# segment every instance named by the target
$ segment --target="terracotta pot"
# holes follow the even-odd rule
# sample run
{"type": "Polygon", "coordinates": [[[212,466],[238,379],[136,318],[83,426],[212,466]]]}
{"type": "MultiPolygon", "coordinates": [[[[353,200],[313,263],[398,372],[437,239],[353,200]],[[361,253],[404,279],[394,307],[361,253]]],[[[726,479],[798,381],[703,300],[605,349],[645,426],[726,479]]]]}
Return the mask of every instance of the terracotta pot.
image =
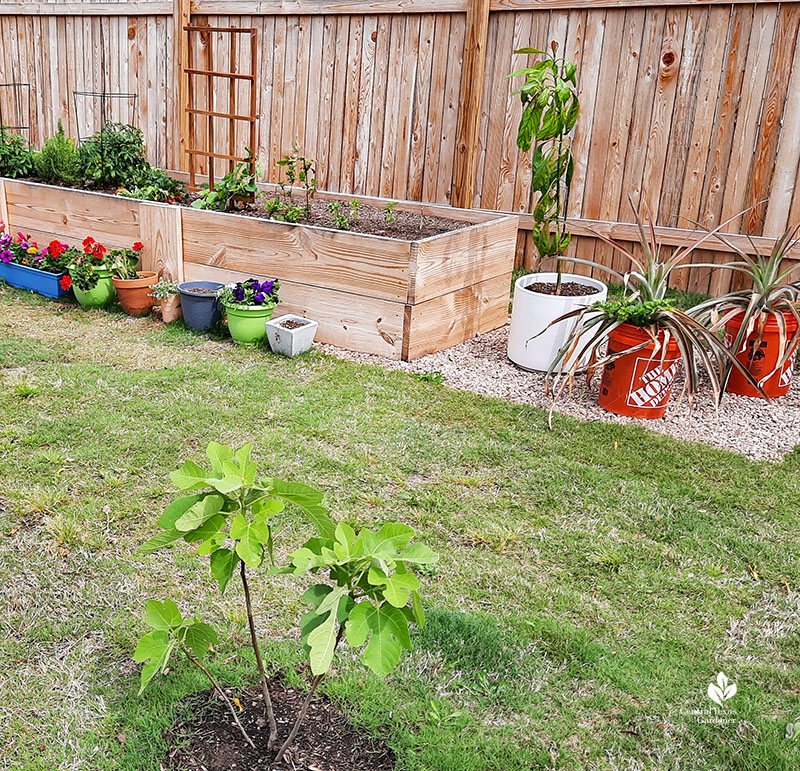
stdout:
{"type": "Polygon", "coordinates": [[[680,365],[680,350],[674,339],[670,338],[665,357],[662,347],[654,356],[655,344],[645,330],[632,325],[624,324],[609,333],[608,354],[617,354],[648,341],[648,345],[636,351],[626,354],[605,365],[602,377],[598,404],[608,411],[625,416],[650,419],[663,417],[670,397],[674,380],[680,365]]]}
{"type": "Polygon", "coordinates": [[[121,279],[113,276],[113,284],[117,292],[121,304],[126,313],[133,316],[147,315],[151,312],[154,302],[150,294],[150,289],[157,280],[157,273],[149,271],[137,271],[138,279],[121,279]]]}
{"type": "Polygon", "coordinates": [[[172,295],[160,300],[160,306],[163,323],[171,323],[182,318],[181,300],[179,295],[172,295]]]}
{"type": "MultiPolygon", "coordinates": [[[[780,337],[780,328],[774,316],[770,316],[765,326],[758,351],[752,352],[758,335],[755,329],[742,344],[736,354],[736,358],[760,384],[767,396],[771,398],[785,395],[789,389],[792,377],[797,353],[798,341],[794,342],[794,350],[778,372],[779,354],[786,352],[781,352],[780,337]]],[[[763,398],[756,388],[738,370],[732,370],[726,388],[727,392],[758,398],[763,398]]],[[[732,347],[741,328],[742,316],[731,319],[725,326],[725,340],[728,347],[732,347]]],[[[784,314],[787,340],[791,338],[796,332],[798,328],[797,322],[791,314],[784,314]]]]}

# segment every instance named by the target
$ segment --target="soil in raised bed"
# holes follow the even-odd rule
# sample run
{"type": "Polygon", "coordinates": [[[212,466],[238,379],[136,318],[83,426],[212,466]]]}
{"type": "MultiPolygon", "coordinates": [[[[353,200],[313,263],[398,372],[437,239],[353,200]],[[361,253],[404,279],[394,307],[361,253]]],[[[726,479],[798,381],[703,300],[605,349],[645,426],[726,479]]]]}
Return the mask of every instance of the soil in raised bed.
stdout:
{"type": "MultiPolygon", "coordinates": [[[[562,282],[561,287],[560,295],[573,297],[590,295],[597,292],[597,288],[577,282],[562,282]]],[[[554,282],[539,282],[527,285],[524,288],[532,292],[549,295],[556,295],[557,284],[554,282]]]]}
{"type": "MultiPolygon", "coordinates": [[[[347,230],[351,232],[382,236],[411,241],[462,229],[474,223],[458,221],[436,216],[422,215],[410,212],[394,210],[394,222],[386,222],[385,212],[381,209],[362,203],[359,208],[357,217],[347,230]]],[[[327,201],[314,200],[310,217],[301,217],[297,223],[335,229],[339,229],[327,211],[327,201]]],[[[269,216],[262,199],[250,204],[241,204],[235,209],[235,213],[263,219],[274,219],[269,216]]],[[[350,198],[342,197],[342,213],[347,213],[350,198]]],[[[302,204],[300,197],[295,197],[295,203],[302,204]]]]}
{"type": "MultiPolygon", "coordinates": [[[[247,744],[222,701],[209,691],[191,696],[192,719],[174,727],[166,737],[171,746],[161,767],[183,771],[217,771],[271,769],[278,771],[390,771],[395,768],[395,755],[385,743],[359,734],[336,707],[323,695],[317,694],[312,701],[305,721],[298,734],[293,747],[288,750],[280,764],[271,765],[276,750],[267,751],[269,729],[264,716],[260,688],[250,688],[241,695],[226,690],[230,698],[238,695],[243,708],[238,716],[255,745],[255,750],[247,744]]],[[[280,679],[273,679],[270,686],[279,732],[279,741],[283,741],[288,734],[306,694],[288,687],[280,679]]]]}

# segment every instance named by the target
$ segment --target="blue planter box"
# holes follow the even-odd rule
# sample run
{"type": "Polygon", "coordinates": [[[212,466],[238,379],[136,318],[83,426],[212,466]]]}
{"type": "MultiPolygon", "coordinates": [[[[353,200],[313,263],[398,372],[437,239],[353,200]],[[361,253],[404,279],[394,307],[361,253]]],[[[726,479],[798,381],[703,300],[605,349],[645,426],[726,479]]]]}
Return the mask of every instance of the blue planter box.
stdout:
{"type": "Polygon", "coordinates": [[[0,278],[13,287],[30,290],[51,298],[60,298],[71,291],[62,289],[59,282],[64,277],[63,273],[55,274],[10,262],[8,263],[0,263],[0,278]]]}

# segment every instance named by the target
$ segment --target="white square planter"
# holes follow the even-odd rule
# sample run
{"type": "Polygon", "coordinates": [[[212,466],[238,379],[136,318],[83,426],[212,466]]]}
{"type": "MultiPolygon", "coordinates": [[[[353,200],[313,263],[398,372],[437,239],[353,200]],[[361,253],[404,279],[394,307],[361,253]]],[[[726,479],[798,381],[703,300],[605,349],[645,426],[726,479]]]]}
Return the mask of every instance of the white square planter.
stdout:
{"type": "Polygon", "coordinates": [[[290,358],[309,350],[312,346],[319,323],[294,314],[286,314],[280,317],[266,321],[266,329],[269,343],[272,351],[290,358]],[[293,321],[303,325],[295,328],[286,328],[283,324],[287,321],[293,321]]]}

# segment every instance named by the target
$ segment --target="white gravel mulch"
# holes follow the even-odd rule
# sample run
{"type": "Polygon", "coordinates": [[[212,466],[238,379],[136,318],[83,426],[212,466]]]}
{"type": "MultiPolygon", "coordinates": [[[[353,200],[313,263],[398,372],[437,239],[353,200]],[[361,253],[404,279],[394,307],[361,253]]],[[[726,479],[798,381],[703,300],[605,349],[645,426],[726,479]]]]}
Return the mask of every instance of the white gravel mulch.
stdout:
{"type": "MultiPolygon", "coordinates": [[[[596,375],[588,389],[585,378],[577,380],[572,395],[562,394],[556,405],[555,412],[588,420],[637,425],[680,439],[705,442],[716,447],[740,453],[753,460],[779,460],[800,443],[800,385],[796,377],[786,397],[769,402],[727,393],[718,414],[709,395],[700,392],[690,413],[685,398],[679,405],[676,396],[681,386],[677,381],[667,414],[663,419],[637,419],[618,416],[601,409],[597,404],[600,377],[596,375]]],[[[452,388],[549,409],[552,405],[552,397],[546,394],[544,376],[518,369],[506,358],[509,325],[478,336],[453,348],[408,362],[394,361],[379,356],[352,352],[329,345],[320,346],[325,352],[343,359],[414,373],[441,372],[446,385],[452,388]]]]}

